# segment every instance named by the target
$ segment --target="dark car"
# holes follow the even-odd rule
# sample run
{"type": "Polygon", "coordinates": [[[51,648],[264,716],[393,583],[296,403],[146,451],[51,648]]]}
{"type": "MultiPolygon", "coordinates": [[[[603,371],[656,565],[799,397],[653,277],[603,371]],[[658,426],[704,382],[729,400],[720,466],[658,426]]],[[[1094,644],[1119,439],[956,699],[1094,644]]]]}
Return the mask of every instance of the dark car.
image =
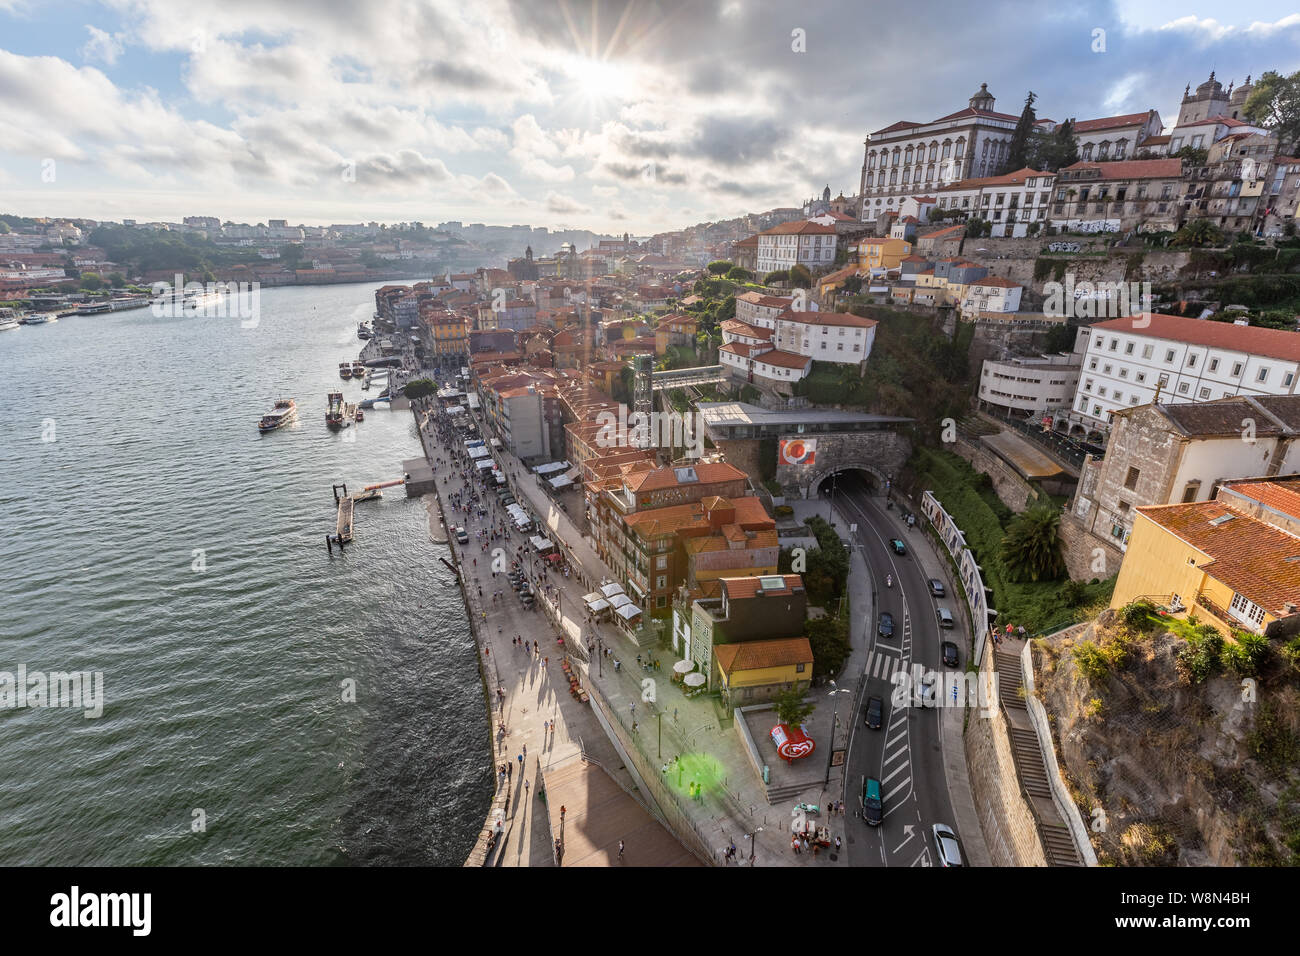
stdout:
{"type": "Polygon", "coordinates": [[[876,696],[869,698],[864,708],[864,720],[865,724],[868,728],[877,730],[881,728],[883,720],[883,698],[876,696]]]}
{"type": "Polygon", "coordinates": [[[953,642],[949,641],[944,641],[941,645],[942,658],[944,667],[955,668],[959,666],[959,657],[957,645],[953,642]]]}
{"type": "Polygon", "coordinates": [[[883,807],[880,782],[876,778],[866,777],[863,784],[862,801],[862,814],[865,821],[868,825],[877,826],[882,822],[883,814],[883,807]]]}
{"type": "Polygon", "coordinates": [[[928,581],[929,590],[932,596],[939,598],[946,597],[946,592],[943,583],[937,579],[930,578],[928,581]]]}
{"type": "Polygon", "coordinates": [[[890,540],[890,545],[895,553],[896,554],[901,556],[906,555],[907,551],[905,543],[900,539],[895,538],[890,540]]]}
{"type": "Polygon", "coordinates": [[[894,633],[894,620],[890,612],[881,612],[879,617],[878,628],[878,635],[882,638],[891,638],[894,633]]]}

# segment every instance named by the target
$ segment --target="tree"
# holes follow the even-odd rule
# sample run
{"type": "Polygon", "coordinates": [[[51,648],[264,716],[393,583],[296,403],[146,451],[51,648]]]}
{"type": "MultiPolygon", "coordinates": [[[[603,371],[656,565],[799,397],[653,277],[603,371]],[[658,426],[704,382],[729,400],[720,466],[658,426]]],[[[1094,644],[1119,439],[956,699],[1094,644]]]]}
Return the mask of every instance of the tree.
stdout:
{"type": "Polygon", "coordinates": [[[113,288],[122,288],[126,286],[127,280],[123,273],[115,271],[109,274],[107,280],[113,288]]]}
{"type": "Polygon", "coordinates": [[[1243,107],[1243,114],[1251,122],[1268,128],[1277,135],[1280,147],[1287,148],[1300,144],[1300,70],[1286,77],[1274,71],[1268,71],[1255,83],[1254,88],[1243,107]]]}
{"type": "Polygon", "coordinates": [[[1011,580],[1015,582],[1053,580],[1066,575],[1060,536],[1060,513],[1052,507],[1035,507],[1016,517],[1009,525],[1001,545],[1001,558],[1011,580]]]}
{"type": "Polygon", "coordinates": [[[417,399],[427,397],[435,393],[437,389],[436,383],[431,380],[426,378],[414,380],[406,384],[403,388],[404,395],[409,399],[417,399]]]}
{"type": "Polygon", "coordinates": [[[767,273],[763,280],[763,285],[771,285],[788,281],[789,277],[789,273],[785,270],[777,270],[767,273]]]}
{"type": "Polygon", "coordinates": [[[805,266],[797,263],[788,270],[789,281],[791,286],[797,288],[811,288],[812,284],[812,279],[811,274],[805,266]]]}
{"type": "Polygon", "coordinates": [[[712,275],[722,275],[726,273],[732,268],[734,264],[725,260],[716,260],[709,263],[706,268],[712,275]]]}
{"type": "Polygon", "coordinates": [[[1037,170],[1054,172],[1079,161],[1077,140],[1074,134],[1073,121],[1067,120],[1050,133],[1034,133],[1031,137],[1032,151],[1026,164],[1037,170]]]}
{"type": "Polygon", "coordinates": [[[1208,149],[1189,146],[1182,147],[1182,148],[1175,153],[1173,158],[1178,158],[1182,160],[1185,166],[1197,167],[1206,165],[1208,161],[1208,149]]]}
{"type": "Polygon", "coordinates": [[[753,280],[753,275],[750,271],[738,266],[734,266],[727,271],[725,275],[726,279],[737,282],[747,282],[753,280]]]}
{"type": "Polygon", "coordinates": [[[1201,218],[1193,220],[1185,225],[1176,232],[1170,242],[1170,247],[1198,247],[1223,245],[1225,238],[1223,232],[1209,220],[1201,218]]]}
{"type": "Polygon", "coordinates": [[[1008,156],[1002,170],[1003,174],[1026,167],[1033,157],[1032,138],[1035,129],[1036,115],[1033,105],[1037,95],[1030,91],[1027,96],[1024,107],[1011,138],[1008,148],[1008,156]]]}
{"type": "Polygon", "coordinates": [[[778,722],[792,728],[800,726],[805,719],[815,710],[815,704],[803,702],[803,690],[795,687],[778,694],[773,701],[777,716],[778,722]]]}
{"type": "Polygon", "coordinates": [[[104,282],[101,276],[95,273],[83,273],[80,278],[80,287],[88,291],[97,291],[103,288],[104,282]]]}

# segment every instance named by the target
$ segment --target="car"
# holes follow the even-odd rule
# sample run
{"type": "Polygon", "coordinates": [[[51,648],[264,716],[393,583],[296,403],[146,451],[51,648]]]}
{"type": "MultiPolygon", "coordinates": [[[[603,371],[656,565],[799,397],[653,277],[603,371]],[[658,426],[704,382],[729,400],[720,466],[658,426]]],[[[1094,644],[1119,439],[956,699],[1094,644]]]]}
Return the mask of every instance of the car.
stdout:
{"type": "Polygon", "coordinates": [[[938,620],[939,626],[946,629],[952,629],[955,625],[954,618],[950,610],[942,606],[936,607],[936,615],[938,620]]]}
{"type": "Polygon", "coordinates": [[[932,830],[940,865],[944,867],[958,867],[963,866],[959,845],[955,833],[947,825],[935,823],[932,830]]]}
{"type": "Polygon", "coordinates": [[[945,588],[942,582],[937,579],[932,578],[927,581],[931,595],[937,598],[941,598],[946,596],[945,588]]]}
{"type": "Polygon", "coordinates": [[[895,538],[890,540],[890,545],[895,554],[902,556],[907,554],[906,544],[900,539],[895,538]]]}
{"type": "Polygon", "coordinates": [[[879,616],[878,627],[878,635],[882,638],[891,638],[894,633],[894,621],[891,612],[881,612],[879,616]]]}
{"type": "Polygon", "coordinates": [[[954,642],[948,641],[944,641],[941,645],[942,660],[945,667],[954,668],[959,667],[959,655],[957,646],[954,642]]]}
{"type": "Polygon", "coordinates": [[[883,821],[883,805],[881,795],[881,786],[879,780],[871,777],[866,777],[863,784],[862,799],[862,817],[868,825],[877,826],[883,821]]]}
{"type": "Polygon", "coordinates": [[[864,721],[866,726],[870,729],[880,729],[883,722],[883,698],[876,696],[872,696],[868,700],[864,708],[864,721]]]}
{"type": "Polygon", "coordinates": [[[937,701],[935,683],[935,675],[930,672],[921,677],[916,693],[917,702],[920,706],[930,708],[937,706],[937,701]]]}
{"type": "Polygon", "coordinates": [[[466,531],[463,527],[455,527],[455,533],[458,543],[463,544],[469,543],[469,537],[466,531]]]}

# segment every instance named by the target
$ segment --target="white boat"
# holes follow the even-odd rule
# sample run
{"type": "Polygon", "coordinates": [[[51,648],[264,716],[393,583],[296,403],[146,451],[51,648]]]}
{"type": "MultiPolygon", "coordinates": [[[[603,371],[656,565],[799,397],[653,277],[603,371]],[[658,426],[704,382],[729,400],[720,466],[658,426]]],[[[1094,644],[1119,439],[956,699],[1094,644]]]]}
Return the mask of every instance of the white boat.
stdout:
{"type": "Polygon", "coordinates": [[[58,321],[46,313],[29,313],[20,320],[22,324],[30,325],[45,324],[58,321]]]}
{"type": "Polygon", "coordinates": [[[0,311],[0,331],[8,330],[16,328],[21,324],[17,313],[12,308],[2,308],[0,311]]]}

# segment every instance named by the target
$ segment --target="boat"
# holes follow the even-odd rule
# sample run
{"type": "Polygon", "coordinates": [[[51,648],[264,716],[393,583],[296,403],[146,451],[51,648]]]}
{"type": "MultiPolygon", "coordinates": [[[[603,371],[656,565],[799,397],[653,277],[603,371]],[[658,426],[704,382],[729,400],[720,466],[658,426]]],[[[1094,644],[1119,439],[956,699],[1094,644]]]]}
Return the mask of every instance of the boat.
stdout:
{"type": "Polygon", "coordinates": [[[29,325],[44,324],[58,321],[57,320],[46,313],[35,313],[29,313],[19,321],[23,324],[29,325]]]}
{"type": "Polygon", "coordinates": [[[346,380],[351,378],[353,374],[352,366],[351,363],[345,362],[339,364],[339,372],[340,378],[346,380]]]}
{"type": "Polygon", "coordinates": [[[352,368],[352,377],[358,379],[362,379],[365,377],[367,370],[366,366],[358,361],[353,363],[352,368]]]}
{"type": "Polygon", "coordinates": [[[264,434],[286,426],[296,419],[296,401],[292,399],[281,399],[276,401],[272,410],[261,418],[258,423],[259,433],[264,434]]]}
{"type": "Polygon", "coordinates": [[[16,328],[21,324],[19,315],[11,308],[0,308],[0,331],[8,330],[16,328]]]}
{"type": "Polygon", "coordinates": [[[354,417],[355,421],[360,422],[364,420],[364,412],[358,408],[355,413],[354,417]]]}
{"type": "Polygon", "coordinates": [[[369,327],[363,322],[358,324],[357,333],[358,338],[362,340],[369,340],[373,335],[373,333],[369,327]]]}
{"type": "Polygon", "coordinates": [[[343,396],[341,392],[333,392],[328,394],[328,408],[326,418],[326,424],[332,430],[338,430],[347,426],[348,422],[345,417],[344,411],[343,396]]]}

